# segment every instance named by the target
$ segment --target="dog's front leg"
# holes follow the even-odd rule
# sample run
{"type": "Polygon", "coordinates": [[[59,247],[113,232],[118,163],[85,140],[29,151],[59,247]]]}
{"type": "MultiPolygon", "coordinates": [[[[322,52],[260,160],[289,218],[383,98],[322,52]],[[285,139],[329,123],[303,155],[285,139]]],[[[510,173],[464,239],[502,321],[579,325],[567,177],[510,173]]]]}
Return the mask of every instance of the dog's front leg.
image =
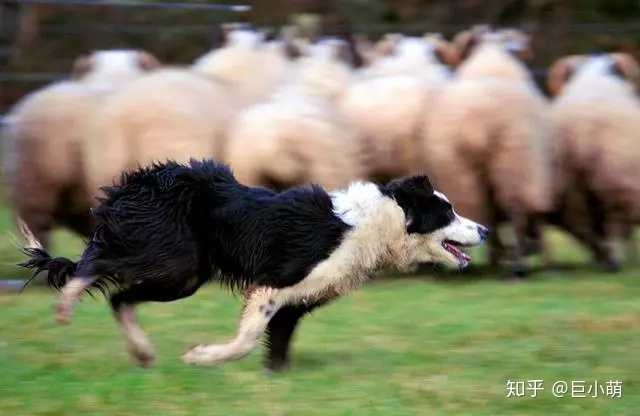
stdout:
{"type": "Polygon", "coordinates": [[[254,290],[247,296],[246,302],[235,338],[229,342],[224,344],[197,345],[185,353],[182,358],[184,362],[204,365],[217,363],[241,358],[249,353],[257,344],[260,338],[265,331],[270,320],[282,305],[282,301],[279,296],[279,290],[261,287],[254,290]]]}

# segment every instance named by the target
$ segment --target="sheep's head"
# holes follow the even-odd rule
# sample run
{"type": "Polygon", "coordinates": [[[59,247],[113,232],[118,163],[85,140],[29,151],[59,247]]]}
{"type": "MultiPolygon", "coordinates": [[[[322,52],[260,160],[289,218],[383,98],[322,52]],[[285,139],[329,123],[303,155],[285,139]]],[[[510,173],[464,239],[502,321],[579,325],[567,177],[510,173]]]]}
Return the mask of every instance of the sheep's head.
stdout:
{"type": "Polygon", "coordinates": [[[576,74],[589,72],[593,74],[605,76],[615,76],[627,81],[637,88],[640,81],[640,67],[635,59],[631,55],[624,53],[613,53],[609,54],[600,54],[591,56],[583,55],[571,55],[558,59],[550,68],[547,77],[547,86],[550,93],[555,96],[559,94],[570,80],[573,79],[576,74]]]}
{"type": "Polygon", "coordinates": [[[104,50],[102,51],[95,51],[88,55],[77,58],[73,64],[72,73],[73,78],[77,80],[102,82],[106,83],[111,82],[125,81],[136,77],[144,73],[160,67],[160,63],[154,56],[147,52],[138,50],[104,50]]]}
{"type": "Polygon", "coordinates": [[[409,60],[417,62],[423,60],[425,64],[434,63],[442,63],[448,65],[452,65],[456,63],[457,59],[454,48],[441,34],[433,33],[428,33],[421,37],[407,36],[396,33],[390,33],[383,36],[371,49],[368,54],[372,63],[379,59],[390,57],[409,60]]]}
{"type": "Polygon", "coordinates": [[[456,64],[459,64],[466,60],[479,45],[486,43],[492,43],[498,45],[508,52],[516,56],[519,60],[526,61],[531,59],[533,55],[530,43],[530,37],[525,33],[516,29],[509,29],[493,30],[487,25],[475,25],[471,29],[460,32],[456,35],[452,42],[456,55],[456,64]]]}
{"type": "Polygon", "coordinates": [[[300,87],[306,93],[331,99],[335,98],[344,91],[351,77],[350,66],[353,60],[351,47],[347,41],[337,38],[324,38],[312,44],[308,44],[303,50],[303,56],[298,60],[294,85],[300,87]]]}
{"type": "Polygon", "coordinates": [[[566,84],[573,74],[578,66],[587,58],[582,55],[571,55],[558,59],[550,68],[547,75],[547,87],[550,93],[554,96],[559,94],[565,84],[566,84]]]}

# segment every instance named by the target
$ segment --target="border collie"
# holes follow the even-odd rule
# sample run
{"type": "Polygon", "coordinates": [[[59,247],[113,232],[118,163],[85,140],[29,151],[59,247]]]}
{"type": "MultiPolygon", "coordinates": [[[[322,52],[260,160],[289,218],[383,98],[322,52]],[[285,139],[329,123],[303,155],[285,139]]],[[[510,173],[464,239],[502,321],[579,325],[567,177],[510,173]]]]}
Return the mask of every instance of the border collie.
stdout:
{"type": "Polygon", "coordinates": [[[118,185],[102,188],[106,196],[92,212],[98,224],[78,263],[62,258],[51,258],[23,223],[20,227],[27,241],[24,251],[30,258],[20,265],[34,270],[34,275],[44,271],[49,285],[62,291],[56,308],[59,322],[68,322],[75,303],[83,291],[96,288],[108,294],[113,311],[133,356],[143,366],[151,365],[154,357],[153,347],[136,321],[134,305],[147,301],[172,301],[190,296],[204,283],[216,280],[244,294],[244,307],[236,335],[230,342],[217,345],[197,345],[182,356],[186,363],[211,364],[243,357],[254,348],[263,333],[268,332],[266,365],[275,370],[287,365],[290,340],[299,319],[313,308],[356,288],[379,269],[390,266],[404,271],[419,262],[441,262],[464,268],[471,259],[460,247],[481,244],[487,237],[488,229],[456,214],[446,197],[433,189],[426,175],[396,179],[384,185],[354,183],[345,190],[329,193],[315,185],[297,187],[278,193],[264,188],[248,187],[238,183],[228,167],[210,160],[192,161],[187,165],[169,161],[123,174],[118,185]]]}

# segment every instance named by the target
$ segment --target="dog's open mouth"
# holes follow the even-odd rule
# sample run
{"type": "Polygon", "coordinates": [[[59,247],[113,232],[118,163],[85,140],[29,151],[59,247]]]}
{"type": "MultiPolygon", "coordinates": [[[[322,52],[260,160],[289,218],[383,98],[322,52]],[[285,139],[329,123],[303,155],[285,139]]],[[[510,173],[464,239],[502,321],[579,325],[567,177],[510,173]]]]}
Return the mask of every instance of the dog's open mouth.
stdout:
{"type": "Polygon", "coordinates": [[[464,252],[462,248],[464,244],[451,240],[444,240],[442,243],[442,247],[457,258],[459,262],[461,267],[466,267],[471,260],[471,256],[464,252]]]}

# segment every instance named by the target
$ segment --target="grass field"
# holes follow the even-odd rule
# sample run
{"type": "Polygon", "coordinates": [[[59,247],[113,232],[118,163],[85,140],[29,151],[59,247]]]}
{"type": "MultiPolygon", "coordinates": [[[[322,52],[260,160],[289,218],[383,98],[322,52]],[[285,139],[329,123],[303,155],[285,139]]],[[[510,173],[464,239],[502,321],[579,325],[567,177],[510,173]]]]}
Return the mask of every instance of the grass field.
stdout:
{"type": "MultiPolygon", "coordinates": [[[[141,321],[156,346],[158,358],[155,368],[142,370],[130,363],[117,329],[104,300],[86,297],[77,308],[74,322],[61,328],[54,323],[52,309],[54,294],[36,286],[19,295],[0,292],[0,415],[292,415],[411,415],[465,414],[469,415],[542,414],[635,415],[640,407],[640,268],[633,268],[611,276],[590,270],[584,253],[568,240],[557,237],[555,243],[561,259],[578,264],[569,271],[544,272],[522,283],[507,283],[490,274],[390,277],[378,280],[357,293],[320,310],[303,322],[295,342],[292,370],[279,374],[269,374],[261,368],[261,350],[240,361],[207,368],[186,366],[178,358],[193,343],[225,340],[234,332],[240,301],[214,286],[206,288],[190,299],[168,304],[148,304],[141,307],[141,321]],[[622,398],[555,398],[549,389],[556,380],[606,381],[611,379],[624,380],[622,398]],[[505,380],[544,379],[544,389],[537,398],[506,398],[505,380]]],[[[0,236],[1,276],[23,276],[11,264],[21,258],[6,235],[0,236]]],[[[80,242],[66,233],[56,234],[56,253],[78,255],[80,242]]],[[[0,211],[0,230],[10,229],[7,209],[0,211]]]]}

